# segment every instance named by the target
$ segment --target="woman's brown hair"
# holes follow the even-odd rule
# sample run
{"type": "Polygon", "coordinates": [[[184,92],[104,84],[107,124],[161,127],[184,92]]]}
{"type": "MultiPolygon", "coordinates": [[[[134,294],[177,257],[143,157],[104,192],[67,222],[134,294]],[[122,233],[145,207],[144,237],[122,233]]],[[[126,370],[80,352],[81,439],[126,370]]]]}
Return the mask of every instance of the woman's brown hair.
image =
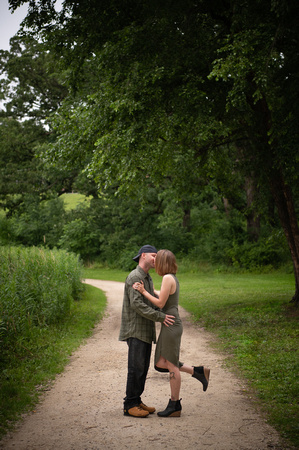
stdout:
{"type": "Polygon", "coordinates": [[[157,273],[161,276],[163,276],[166,274],[176,274],[178,268],[177,265],[175,256],[171,251],[166,249],[161,249],[163,250],[159,250],[156,256],[155,261],[155,269],[157,273]]]}

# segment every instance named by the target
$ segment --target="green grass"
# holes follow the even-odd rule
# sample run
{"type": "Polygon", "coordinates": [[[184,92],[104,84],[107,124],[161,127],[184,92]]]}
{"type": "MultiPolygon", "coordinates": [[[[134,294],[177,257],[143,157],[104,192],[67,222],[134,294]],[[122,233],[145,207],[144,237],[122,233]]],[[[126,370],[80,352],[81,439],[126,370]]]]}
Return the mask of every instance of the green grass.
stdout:
{"type": "Polygon", "coordinates": [[[90,201],[90,198],[87,198],[85,195],[76,193],[64,193],[66,194],[62,194],[61,197],[64,201],[66,210],[70,210],[75,209],[78,205],[83,204],[90,201]]]}
{"type": "MultiPolygon", "coordinates": [[[[180,283],[180,304],[192,314],[194,320],[216,336],[216,341],[212,344],[226,355],[226,364],[247,382],[248,391],[265,413],[269,422],[280,432],[281,436],[299,447],[298,426],[298,360],[298,311],[290,303],[295,288],[294,275],[276,272],[264,274],[231,274],[215,273],[211,271],[177,272],[180,283]]],[[[124,281],[128,273],[105,268],[84,269],[84,277],[89,278],[124,281]]],[[[161,278],[151,271],[155,287],[160,288],[161,278]]]]}
{"type": "Polygon", "coordinates": [[[249,389],[254,393],[263,409],[267,412],[270,423],[275,426],[282,436],[291,440],[297,445],[299,444],[298,435],[298,375],[299,371],[298,344],[298,312],[289,303],[295,289],[293,276],[275,273],[259,275],[227,275],[202,276],[182,275],[181,305],[193,314],[194,319],[217,336],[218,347],[226,352],[230,357],[226,360],[230,366],[235,368],[248,382],[249,389]]]}
{"type": "MultiPolygon", "coordinates": [[[[107,267],[100,267],[98,268],[93,267],[89,268],[84,268],[83,271],[83,277],[87,279],[89,278],[92,279],[97,279],[124,282],[128,274],[129,273],[119,269],[111,269],[107,267]]],[[[158,277],[156,274],[150,274],[154,276],[156,275],[158,277]]]]}
{"type": "Polygon", "coordinates": [[[86,338],[90,336],[95,325],[103,315],[106,304],[106,298],[102,291],[94,287],[87,285],[82,300],[73,302],[71,306],[71,313],[61,325],[52,325],[42,328],[34,328],[30,337],[23,341],[19,341],[13,353],[1,354],[0,359],[0,438],[12,427],[21,414],[32,409],[38,400],[40,395],[58,373],[62,372],[72,353],[86,338]]]}

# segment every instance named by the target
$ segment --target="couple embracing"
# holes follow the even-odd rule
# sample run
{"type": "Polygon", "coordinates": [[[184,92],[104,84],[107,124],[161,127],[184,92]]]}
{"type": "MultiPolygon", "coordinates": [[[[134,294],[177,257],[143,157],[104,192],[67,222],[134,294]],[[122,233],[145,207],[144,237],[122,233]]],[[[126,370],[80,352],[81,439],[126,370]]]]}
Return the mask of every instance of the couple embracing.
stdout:
{"type": "Polygon", "coordinates": [[[145,417],[155,412],[155,408],[144,404],[141,399],[150,363],[152,344],[156,342],[155,322],[162,322],[161,330],[155,350],[155,369],[161,372],[169,372],[171,397],[165,410],[157,413],[161,417],[179,417],[182,409],[180,398],[181,372],[185,372],[201,382],[205,392],[208,386],[210,370],[202,366],[189,366],[179,361],[181,337],[183,329],[178,310],[179,296],[179,283],[176,276],[177,270],[176,258],[170,250],[159,250],[149,244],[141,247],[138,254],[132,259],[139,264],[127,277],[125,284],[119,340],[128,342],[128,366],[126,392],[124,400],[124,414],[135,417],[145,417]],[[153,282],[148,270],[153,268],[163,277],[160,292],[154,289],[153,282]]]}

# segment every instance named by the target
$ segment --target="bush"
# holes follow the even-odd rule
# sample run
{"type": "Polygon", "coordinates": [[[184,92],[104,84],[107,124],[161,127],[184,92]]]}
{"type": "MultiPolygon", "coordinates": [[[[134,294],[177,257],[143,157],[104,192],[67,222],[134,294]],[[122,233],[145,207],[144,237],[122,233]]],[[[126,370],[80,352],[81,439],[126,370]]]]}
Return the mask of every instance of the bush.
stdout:
{"type": "MultiPolygon", "coordinates": [[[[99,252],[101,244],[101,234],[100,230],[94,227],[91,220],[90,222],[88,214],[85,218],[76,218],[67,224],[65,225],[63,234],[59,242],[60,247],[78,254],[85,260],[93,259],[99,252]]],[[[87,207],[85,212],[88,213],[87,207]]]]}
{"type": "Polygon", "coordinates": [[[0,217],[0,242],[3,245],[11,245],[13,242],[15,245],[36,246],[46,246],[50,248],[55,248],[62,233],[65,220],[65,214],[63,202],[60,198],[55,198],[45,201],[40,201],[39,196],[27,195],[21,211],[20,211],[10,218],[0,217]]]}
{"type": "Polygon", "coordinates": [[[193,234],[195,234],[199,237],[194,237],[195,243],[194,248],[190,251],[188,255],[191,259],[199,261],[205,261],[215,265],[224,265],[249,270],[265,267],[277,268],[291,260],[283,230],[272,228],[268,224],[263,224],[261,230],[261,235],[257,243],[250,241],[246,228],[246,224],[241,214],[237,210],[232,210],[227,218],[220,209],[214,208],[207,204],[202,204],[193,210],[192,215],[193,234]]]}
{"type": "Polygon", "coordinates": [[[231,248],[227,249],[226,254],[234,267],[248,269],[250,270],[265,267],[269,267],[278,268],[281,264],[289,259],[289,253],[287,247],[286,240],[281,230],[272,233],[274,234],[265,237],[261,237],[258,242],[253,242],[245,241],[242,243],[233,242],[231,248]]]}

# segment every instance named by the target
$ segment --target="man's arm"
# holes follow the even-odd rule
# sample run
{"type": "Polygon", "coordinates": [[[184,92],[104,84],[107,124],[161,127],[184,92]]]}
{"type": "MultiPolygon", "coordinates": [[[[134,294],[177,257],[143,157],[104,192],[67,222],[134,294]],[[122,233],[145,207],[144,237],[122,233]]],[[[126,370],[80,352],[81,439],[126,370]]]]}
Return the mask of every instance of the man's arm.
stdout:
{"type": "Polygon", "coordinates": [[[144,302],[144,297],[136,290],[131,287],[133,286],[128,286],[128,293],[130,300],[130,304],[131,308],[135,310],[138,314],[147,319],[151,320],[155,322],[159,322],[163,323],[167,326],[171,325],[175,322],[173,321],[174,316],[168,315],[159,310],[155,309],[149,305],[144,302]]]}

